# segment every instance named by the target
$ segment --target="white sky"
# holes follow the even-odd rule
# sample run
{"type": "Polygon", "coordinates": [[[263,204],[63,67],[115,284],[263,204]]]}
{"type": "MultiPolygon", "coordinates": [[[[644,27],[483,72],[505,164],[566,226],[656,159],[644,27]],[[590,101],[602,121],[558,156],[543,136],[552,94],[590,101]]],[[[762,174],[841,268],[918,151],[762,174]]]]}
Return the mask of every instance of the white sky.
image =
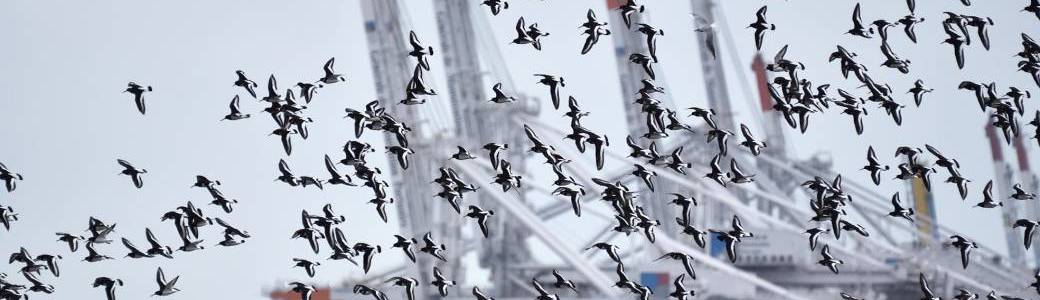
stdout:
{"type": "MultiPolygon", "coordinates": [[[[61,280],[47,280],[58,288],[55,300],[103,294],[88,287],[95,276],[121,277],[129,284],[119,291],[124,297],[141,298],[154,292],[154,269],[161,265],[169,276],[184,274],[177,299],[259,298],[258,289],[277,280],[303,278],[303,271],[290,268],[292,256],[311,257],[305,243],[288,239],[297,225],[300,208],[315,212],[330,201],[348,217],[347,237],[389,245],[397,224],[381,224],[366,203],[370,192],[359,189],[290,189],[275,181],[277,160],[284,156],[276,138],[266,136],[274,127],[259,105],[244,97],[241,106],[255,117],[241,122],[219,122],[231,98],[242,91],[232,85],[236,68],[260,82],[273,72],[284,88],[298,81],[318,79],[325,59],[336,56],[338,71],[347,74],[348,84],[322,89],[308,113],[316,120],[308,141],[296,143],[293,156],[287,159],[297,173],[324,176],[322,153],[337,157],[344,141],[353,137],[349,123],[341,119],[344,107],[358,108],[375,97],[358,1],[313,1],[287,4],[279,1],[191,1],[144,3],[120,0],[101,2],[18,1],[0,3],[0,39],[6,42],[0,53],[0,88],[6,92],[0,103],[6,118],[0,160],[26,177],[14,194],[0,193],[0,204],[14,206],[23,217],[10,232],[0,232],[0,253],[10,253],[25,245],[31,252],[64,254],[61,280]],[[207,210],[255,234],[245,246],[179,254],[175,260],[122,260],[91,264],[78,262],[84,253],[68,254],[52,233],[84,230],[89,215],[119,224],[117,234],[144,246],[144,227],[151,227],[161,239],[172,244],[178,241],[170,223],[159,223],[160,214],[190,200],[203,207],[210,197],[203,190],[187,188],[197,173],[221,179],[223,192],[242,201],[231,216],[207,210]],[[148,116],[139,116],[127,94],[120,93],[130,80],[156,88],[148,97],[148,116]],[[134,189],[114,161],[121,157],[149,170],[143,190],[134,189]]],[[[978,111],[971,93],[954,90],[960,80],[995,81],[1003,89],[1010,85],[1037,91],[1025,74],[1014,71],[1021,31],[1040,37],[1038,19],[1019,11],[1028,1],[979,1],[969,9],[953,0],[918,2],[918,14],[928,19],[917,28],[919,43],[914,46],[896,27],[890,33],[895,51],[914,62],[909,76],[882,67],[878,41],[844,36],[854,2],[821,0],[789,1],[769,0],[769,17],[779,28],[767,35],[764,50],[769,56],[784,44],[792,45],[787,57],[806,63],[805,78],[849,89],[857,85],[840,77],[837,65],[825,63],[837,43],[856,51],[873,76],[892,85],[897,92],[909,89],[918,77],[934,89],[921,109],[906,107],[903,127],[896,127],[879,109],[871,111],[864,136],[854,136],[848,117],[834,112],[815,118],[807,135],[789,133],[788,138],[799,158],[830,151],[836,166],[851,179],[866,183],[866,174],[859,171],[868,144],[887,160],[896,146],[932,144],[961,161],[964,175],[974,180],[971,197],[966,202],[957,201],[953,185],[939,184],[935,194],[940,221],[989,246],[1004,250],[999,211],[969,208],[978,200],[981,184],[994,176],[983,128],[986,116],[978,111]],[[992,52],[975,45],[967,50],[967,67],[958,72],[939,22],[942,10],[993,17],[997,25],[991,29],[992,52]]],[[[608,13],[600,1],[512,1],[512,7],[490,21],[518,90],[540,96],[546,92],[529,74],[552,73],[567,77],[566,93],[575,95],[589,112],[586,124],[623,137],[621,97],[609,36],[587,56],[577,56],[582,41],[577,28],[589,7],[605,20],[608,13]],[[519,14],[550,32],[542,52],[508,44],[519,14]]],[[[668,33],[659,40],[659,54],[671,97],[682,107],[705,104],[697,52],[685,1],[646,1],[653,24],[668,33]]],[[[741,68],[747,68],[754,50],[751,31],[743,29],[763,1],[722,1],[739,53],[721,52],[741,59],[741,68]]],[[[427,43],[439,48],[430,0],[408,1],[411,22],[427,43]]],[[[864,2],[863,19],[895,19],[907,14],[903,0],[864,2]]],[[[758,125],[744,100],[735,73],[727,71],[738,121],[758,125]]],[[[318,282],[336,283],[360,273],[344,264],[328,263],[319,270],[318,282]]],[[[125,251],[119,243],[98,248],[110,256],[122,256],[125,251]]],[[[903,188],[902,182],[887,182],[877,190],[886,195],[903,188]]],[[[206,228],[207,247],[220,240],[214,228],[206,228]]],[[[390,267],[398,257],[384,254],[378,267],[390,267]]],[[[563,119],[544,113],[542,118],[564,128],[563,119]]],[[[21,281],[13,265],[1,269],[21,281]]],[[[376,134],[364,138],[382,149],[376,134]]],[[[444,87],[443,74],[433,73],[438,86],[444,87]]],[[[443,71],[443,63],[435,56],[434,71],[443,71]]],[[[898,100],[913,106],[908,95],[898,100]]],[[[1039,107],[1027,102],[1030,113],[1039,107]]]]}

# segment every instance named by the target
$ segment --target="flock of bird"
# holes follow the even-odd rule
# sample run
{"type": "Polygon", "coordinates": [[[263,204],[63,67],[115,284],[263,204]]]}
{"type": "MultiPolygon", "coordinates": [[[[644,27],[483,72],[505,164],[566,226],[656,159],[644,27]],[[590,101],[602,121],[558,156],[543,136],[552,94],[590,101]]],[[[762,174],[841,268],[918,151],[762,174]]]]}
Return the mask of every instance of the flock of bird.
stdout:
{"type": "MultiPolygon", "coordinates": [[[[810,118],[833,107],[851,116],[856,134],[864,132],[867,100],[878,104],[898,125],[902,123],[902,107],[889,85],[874,79],[855,53],[839,45],[828,61],[837,61],[846,80],[850,74],[869,91],[865,99],[848,90],[837,89],[840,100],[829,97],[830,84],[815,85],[800,74],[806,65],[788,57],[786,44],[765,69],[778,75],[768,86],[774,109],[792,129],[807,132],[810,118]]],[[[684,160],[682,145],[666,154],[658,152],[656,141],[674,134],[692,134],[695,128],[654,97],[666,91],[655,84],[654,65],[658,63],[657,41],[665,32],[649,24],[633,23],[632,15],[644,13],[646,7],[630,0],[617,9],[628,29],[644,35],[647,53],[632,53],[628,59],[646,72],[635,101],[646,120],[646,134],[626,137],[630,158],[640,160],[630,172],[645,185],[644,193],[655,193],[656,165],[684,176],[693,165],[684,160]]],[[[243,89],[248,96],[271,105],[261,110],[271,115],[277,126],[269,135],[278,135],[285,154],[290,157],[294,138],[308,139],[307,105],[326,87],[347,82],[345,75],[334,72],[334,57],[323,66],[324,75],[314,82],[298,82],[292,89],[280,90],[274,74],[267,79],[267,96],[257,96],[258,85],[239,69],[234,85],[243,89]],[[296,91],[305,101],[297,102],[296,91]]],[[[352,139],[343,146],[344,158],[337,162],[325,154],[326,177],[295,174],[283,158],[278,164],[279,175],[275,180],[293,187],[362,186],[372,190],[376,215],[386,223],[388,204],[395,203],[380,169],[369,165],[366,156],[376,151],[369,143],[352,139]],[[352,168],[353,174],[340,172],[339,166],[352,168]]],[[[351,244],[338,226],[347,221],[327,203],[319,215],[301,211],[301,226],[290,238],[305,240],[315,255],[321,253],[324,243],[332,251],[327,260],[345,260],[368,273],[378,255],[385,255],[381,245],[359,241],[351,244]]],[[[831,180],[815,177],[802,185],[816,196],[808,203],[815,213],[809,221],[819,225],[806,230],[810,251],[816,251],[819,239],[830,233],[837,241],[845,231],[856,238],[870,238],[865,227],[846,218],[852,196],[843,189],[841,174],[831,180]]],[[[933,189],[931,177],[943,169],[963,200],[968,197],[971,180],[960,175],[960,163],[927,143],[924,150],[916,146],[898,147],[894,152],[899,162],[894,180],[921,180],[927,189],[933,189]]],[[[180,239],[179,253],[206,249],[200,231],[215,224],[224,238],[216,246],[231,247],[244,244],[251,235],[219,217],[210,217],[190,201],[163,214],[159,220],[172,222],[180,239]]],[[[600,198],[611,205],[617,224],[612,230],[628,235],[639,233],[655,243],[655,228],[660,225],[639,203],[637,188],[618,181],[590,178],[601,189],[600,198]]],[[[364,110],[345,109],[358,140],[367,131],[381,131],[398,142],[385,148],[403,171],[408,169],[410,156],[416,154],[409,146],[409,126],[389,113],[378,99],[365,105],[364,110]]],[[[993,126],[1001,130],[1008,143],[1020,132],[1018,118],[1024,115],[1028,90],[1012,87],[1002,96],[994,83],[964,82],[956,88],[973,91],[981,110],[992,109],[993,126]]],[[[710,172],[702,175],[724,187],[753,183],[755,175],[744,172],[735,158],[730,158],[727,171],[723,166],[734,133],[716,123],[713,108],[690,107],[690,116],[703,121],[707,143],[716,143],[719,152],[709,162],[710,172]]],[[[736,262],[741,241],[756,236],[742,226],[740,218],[734,214],[730,228],[697,228],[690,215],[699,200],[691,196],[669,191],[681,215],[675,219],[681,233],[703,249],[711,236],[724,244],[729,261],[736,262]]],[[[852,27],[847,34],[866,39],[881,38],[882,66],[910,74],[911,61],[899,57],[888,41],[888,29],[901,24],[908,39],[918,42],[914,28],[926,20],[915,15],[916,2],[908,0],[909,15],[893,21],[863,22],[860,3],[852,11],[852,27]]],[[[0,272],[0,299],[28,299],[28,293],[53,293],[54,287],[44,282],[45,271],[58,278],[61,254],[32,255],[25,247],[10,256],[9,263],[25,264],[19,271],[29,284],[15,284],[0,272]]],[[[576,216],[581,217],[581,199],[587,188],[565,172],[564,166],[572,161],[557,151],[557,146],[526,125],[524,130],[531,147],[525,150],[541,155],[556,176],[551,193],[568,199],[576,216]]],[[[441,189],[435,196],[448,203],[460,217],[473,219],[484,237],[490,236],[488,221],[496,212],[471,204],[462,209],[464,196],[479,189],[446,165],[432,182],[441,189]]],[[[942,23],[958,69],[965,65],[964,53],[974,37],[989,51],[989,29],[995,25],[991,18],[946,12],[942,23]]],[[[582,125],[582,118],[589,115],[574,96],[568,96],[566,113],[571,129],[564,139],[582,153],[591,148],[597,171],[604,167],[609,138],[582,125]]],[[[399,105],[420,105],[437,92],[423,79],[434,51],[410,31],[408,56],[416,63],[399,105]]],[[[88,237],[59,231],[58,238],[74,254],[82,243],[87,252],[82,261],[89,263],[115,259],[100,252],[98,248],[112,243],[116,225],[91,217],[87,226],[88,237]]],[[[490,179],[505,192],[521,190],[524,180],[512,170],[506,155],[511,146],[490,141],[482,149],[496,174],[490,179]]],[[[420,238],[397,235],[387,250],[395,248],[414,264],[417,255],[426,255],[444,262],[447,248],[428,232],[420,238]]],[[[600,241],[586,249],[604,252],[616,265],[616,287],[646,300],[655,292],[627,277],[619,246],[600,241]]],[[[384,283],[402,289],[407,299],[414,299],[417,286],[430,283],[445,297],[457,283],[435,266],[429,283],[408,277],[391,277],[384,283]]],[[[128,237],[120,238],[129,259],[174,258],[175,249],[144,228],[148,249],[136,247],[128,237]]],[[[697,280],[693,257],[683,252],[669,252],[657,259],[681,263],[684,273],[675,279],[669,296],[680,300],[695,296],[697,292],[684,286],[686,279],[697,280]]],[[[1018,71],[1029,73],[1040,87],[1040,45],[1023,32],[1018,71]]],[[[585,38],[580,54],[591,52],[602,36],[612,33],[590,8],[580,27],[585,38]]],[[[510,44],[527,45],[541,51],[543,39],[551,34],[520,17],[516,23],[517,36],[510,44]]],[[[223,214],[230,216],[237,201],[219,191],[220,182],[200,175],[192,186],[205,189],[223,214]]],[[[530,280],[538,300],[559,299],[559,289],[578,290],[573,282],[554,270],[552,284],[548,289],[537,277],[530,280]]],[[[761,7],[750,25],[758,51],[766,45],[766,33],[783,28],[769,21],[767,7],[761,7]]],[[[554,109],[560,109],[565,81],[561,75],[534,74],[547,89],[554,109]]],[[[877,186],[890,168],[871,147],[867,149],[867,164],[862,168],[877,186]]],[[[714,25],[706,18],[694,15],[694,30],[702,35],[713,58],[717,54],[714,25]]],[[[757,157],[768,146],[741,123],[741,141],[736,144],[757,157]]],[[[949,245],[960,252],[962,268],[968,268],[975,241],[954,234],[949,245]]],[[[148,171],[120,158],[117,162],[136,188],[142,188],[148,171]]],[[[153,87],[130,82],[124,92],[131,93],[138,112],[146,114],[145,96],[153,87]]],[[[177,278],[167,279],[161,267],[156,271],[157,297],[178,293],[177,278]]],[[[92,283],[112,300],[125,280],[101,276],[92,283]]],[[[838,275],[844,262],[823,244],[818,263],[838,275]]],[[[915,222],[914,208],[904,207],[897,192],[889,216],[915,222]]],[[[313,278],[322,264],[320,259],[292,258],[292,264],[313,278]]],[[[1024,229],[1024,246],[1028,249],[1040,220],[1021,219],[1011,226],[1024,229]]],[[[0,163],[0,179],[12,193],[23,176],[0,163]]],[[[239,95],[235,95],[223,120],[236,121],[252,117],[241,109],[239,95]]],[[[502,90],[501,82],[492,87],[491,105],[506,105],[518,99],[502,90]]],[[[991,179],[982,190],[981,208],[998,208],[1004,204],[993,196],[991,179]]],[[[19,218],[12,207],[0,205],[0,222],[8,231],[19,218]]],[[[389,296],[377,286],[356,285],[352,292],[384,300],[389,296]]],[[[911,93],[916,106],[921,106],[926,93],[933,92],[917,79],[911,93]]],[[[315,293],[315,286],[295,281],[289,286],[305,300],[315,293]]],[[[495,17],[510,7],[506,0],[482,0],[495,17]]],[[[1023,201],[1034,200],[1036,195],[1015,184],[1010,198],[1023,201]]],[[[459,162],[480,158],[461,145],[450,158],[459,162]]],[[[923,299],[943,299],[931,290],[923,273],[919,277],[923,299]]],[[[1024,10],[1040,18],[1040,2],[1032,0],[1024,10]]],[[[962,288],[954,299],[977,299],[978,295],[962,288]]],[[[1033,137],[1040,137],[1040,110],[1029,124],[1037,127],[1033,137]]],[[[471,291],[476,299],[493,299],[475,286],[471,291]]],[[[1032,285],[1040,294],[1040,273],[1032,285]]],[[[844,292],[841,299],[861,299],[844,292]]],[[[998,299],[994,291],[986,299],[998,299]]]]}

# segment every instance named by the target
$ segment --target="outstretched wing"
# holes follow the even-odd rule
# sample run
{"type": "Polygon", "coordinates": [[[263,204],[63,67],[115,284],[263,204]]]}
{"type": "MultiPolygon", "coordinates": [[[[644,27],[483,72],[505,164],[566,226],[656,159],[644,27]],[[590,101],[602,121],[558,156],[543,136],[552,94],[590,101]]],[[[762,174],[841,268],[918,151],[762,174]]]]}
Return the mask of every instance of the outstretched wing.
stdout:
{"type": "Polygon", "coordinates": [[[766,15],[768,7],[766,6],[761,7],[756,13],[757,20],[756,21],[760,23],[766,23],[766,15]]]}
{"type": "Polygon", "coordinates": [[[327,154],[324,156],[325,166],[326,168],[330,174],[334,177],[335,177],[339,174],[337,169],[333,162],[327,154]]]}
{"type": "Polygon", "coordinates": [[[287,164],[284,160],[285,159],[281,159],[279,162],[279,169],[281,173],[288,175],[292,173],[291,170],[287,164]]]}
{"type": "Polygon", "coordinates": [[[166,279],[163,270],[159,267],[156,274],[156,280],[157,284],[161,287],[165,285],[166,285],[166,279]]]}
{"type": "MultiPolygon", "coordinates": [[[[332,57],[325,63],[323,67],[324,71],[328,74],[332,74],[334,72],[333,70],[335,61],[335,57],[332,57]]],[[[413,35],[414,37],[414,32],[413,35]]]]}

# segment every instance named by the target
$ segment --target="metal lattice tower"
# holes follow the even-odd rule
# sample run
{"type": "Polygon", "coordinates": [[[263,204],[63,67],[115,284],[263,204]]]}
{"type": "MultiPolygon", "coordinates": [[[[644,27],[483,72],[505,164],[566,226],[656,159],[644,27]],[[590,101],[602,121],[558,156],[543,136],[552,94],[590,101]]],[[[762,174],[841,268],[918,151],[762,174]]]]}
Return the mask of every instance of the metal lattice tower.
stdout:
{"type": "MultiPolygon", "coordinates": [[[[482,36],[476,34],[476,23],[486,16],[476,14],[476,5],[470,0],[435,0],[434,5],[441,43],[444,66],[456,124],[455,131],[459,143],[477,155],[485,152],[480,148],[487,142],[508,144],[510,148],[505,155],[516,171],[522,174],[526,172],[526,142],[513,126],[487,126],[490,120],[507,120],[514,114],[522,112],[528,98],[506,105],[490,103],[484,89],[489,89],[493,82],[484,82],[484,70],[480,59],[482,55],[499,55],[495,53],[481,53],[478,39],[482,36]]],[[[490,220],[488,225],[495,233],[485,240],[478,232],[473,235],[480,245],[479,258],[481,266],[490,269],[490,281],[495,284],[493,294],[500,296],[520,295],[527,291],[510,278],[515,266],[531,261],[531,256],[525,247],[517,247],[531,234],[524,227],[508,226],[509,215],[497,204],[480,202],[481,207],[502,213],[490,220]]],[[[490,197],[489,193],[500,193],[496,190],[482,189],[473,194],[472,199],[485,199],[490,197]]],[[[486,181],[486,178],[469,178],[474,181],[486,181]]],[[[497,41],[484,41],[492,44],[497,41]]]]}
{"type": "MultiPolygon", "coordinates": [[[[641,112],[641,107],[633,101],[637,98],[637,93],[641,86],[641,80],[651,78],[645,77],[642,67],[629,61],[629,56],[636,53],[649,54],[645,36],[636,30],[639,23],[650,23],[647,13],[632,13],[631,18],[632,29],[626,27],[618,8],[626,0],[606,0],[609,13],[611,30],[610,40],[613,40],[615,59],[617,65],[622,98],[629,136],[640,143],[649,143],[642,135],[648,131],[646,123],[647,116],[641,112]]],[[[670,197],[668,193],[688,194],[693,191],[682,191],[671,183],[662,181],[657,184],[658,193],[644,193],[641,197],[643,203],[649,214],[661,221],[660,231],[670,233],[678,233],[678,226],[673,220],[678,216],[669,205],[670,197]]],[[[655,64],[656,76],[655,85],[664,88],[665,92],[652,95],[659,101],[662,108],[675,110],[676,106],[668,92],[667,83],[664,77],[662,64],[655,64]]],[[[672,132],[673,137],[657,140],[659,149],[672,149],[666,145],[668,141],[683,140],[681,132],[672,132]]],[[[622,139],[614,139],[619,144],[622,139]]],[[[665,156],[671,153],[660,153],[665,156]]]]}
{"type": "MultiPolygon", "coordinates": [[[[711,56],[710,52],[703,50],[699,52],[706,93],[709,106],[715,110],[717,114],[715,120],[720,128],[726,130],[736,133],[732,110],[723,66],[720,58],[716,58],[711,56]]],[[[715,22],[714,10],[715,5],[713,0],[691,0],[692,12],[705,18],[710,24],[715,22]]],[[[706,40],[699,37],[696,39],[699,49],[707,49],[706,40]]]]}
{"type": "MultiPolygon", "coordinates": [[[[995,179],[994,177],[995,189],[994,196],[998,199],[1010,199],[1008,193],[1011,189],[1014,173],[1012,168],[1006,160],[1004,155],[1005,147],[1001,138],[994,127],[986,124],[986,134],[989,140],[993,161],[995,179]]],[[[1004,201],[1004,205],[1001,211],[1004,224],[1009,226],[1004,226],[1009,258],[1014,265],[1024,265],[1025,261],[1024,250],[1021,246],[1021,242],[1020,235],[1010,228],[1011,224],[1020,217],[1019,204],[1014,200],[1004,201]]]]}
{"type": "MultiPolygon", "coordinates": [[[[429,182],[443,163],[445,145],[439,142],[452,137],[452,133],[441,130],[431,133],[429,122],[418,110],[430,108],[414,108],[396,104],[399,99],[403,99],[406,85],[413,71],[414,59],[407,56],[408,50],[406,44],[408,33],[402,13],[403,8],[397,0],[363,0],[361,4],[377,96],[390,115],[406,122],[424,123],[416,125],[410,134],[411,140],[408,146],[421,155],[414,156],[407,171],[392,165],[390,172],[392,178],[391,187],[397,200],[395,207],[399,210],[401,235],[406,237],[417,236],[430,232],[450,250],[462,249],[459,229],[463,221],[452,209],[434,197],[434,190],[429,182]]],[[[420,254],[414,269],[406,271],[422,282],[431,282],[431,269],[435,265],[455,280],[465,280],[459,264],[447,264],[420,254]]],[[[436,293],[436,289],[427,285],[421,285],[416,295],[420,300],[436,293]]],[[[461,251],[446,251],[445,257],[450,261],[457,261],[461,251]]],[[[391,134],[385,134],[386,144],[396,144],[396,138],[391,134]]],[[[436,99],[425,105],[430,106],[437,105],[436,99]]],[[[396,158],[390,153],[387,158],[393,162],[396,158]]]]}
{"type": "MultiPolygon", "coordinates": [[[[439,264],[450,278],[465,281],[459,257],[478,248],[480,266],[490,270],[496,298],[530,298],[524,277],[556,267],[579,283],[583,298],[620,299],[620,291],[610,287],[612,266],[595,264],[600,257],[587,256],[564,241],[575,238],[546,225],[555,216],[568,213],[568,204],[533,209],[525,199],[549,196],[547,191],[525,185],[520,197],[501,192],[486,180],[493,172],[482,157],[471,163],[444,162],[458,144],[480,153],[479,146],[485,142],[510,143],[508,158],[523,175],[524,139],[519,124],[529,124],[546,140],[561,140],[566,133],[537,119],[523,100],[508,106],[488,106],[485,90],[496,81],[503,81],[507,90],[515,92],[510,79],[501,71],[489,80],[483,75],[504,65],[496,49],[485,47],[499,42],[486,38],[486,17],[475,13],[477,4],[462,0],[434,0],[441,43],[438,53],[445,65],[433,67],[435,72],[445,71],[451,103],[434,100],[417,108],[394,104],[401,98],[415,62],[406,55],[408,20],[402,11],[403,0],[363,0],[362,5],[377,94],[392,115],[415,125],[413,147],[418,154],[408,171],[390,168],[403,236],[420,235],[430,230],[447,246],[450,264],[439,264]],[[490,240],[459,228],[473,227],[434,197],[435,187],[427,183],[445,163],[451,164],[482,189],[477,197],[481,206],[497,210],[490,240]],[[547,266],[518,246],[528,239],[539,239],[564,261],[564,265],[547,266]],[[481,126],[480,119],[514,120],[519,123],[503,126],[481,126]],[[450,110],[452,121],[436,118],[436,109],[450,110]],[[437,121],[450,122],[452,126],[437,127],[437,121]]],[[[946,267],[957,265],[956,252],[940,247],[942,237],[956,233],[933,220],[919,220],[936,223],[936,235],[921,236],[916,226],[875,216],[887,214],[888,198],[848,179],[846,189],[858,199],[849,216],[864,221],[873,234],[870,239],[825,241],[837,255],[850,260],[837,279],[809,260],[779,265],[743,258],[734,265],[709,255],[672,230],[661,228],[656,243],[636,245],[624,251],[637,265],[645,257],[665,251],[682,251],[696,257],[699,273],[712,274],[691,284],[749,283],[755,299],[816,299],[807,293],[837,286],[873,293],[886,288],[888,296],[913,293],[917,272],[926,273],[939,291],[950,292],[956,287],[1019,292],[1029,274],[1017,266],[1001,263],[995,251],[984,246],[977,250],[970,270],[946,267]],[[915,235],[935,246],[911,250],[894,236],[905,234],[915,235]],[[886,262],[895,259],[895,268],[886,262]]],[[[783,150],[783,139],[772,141],[764,154],[756,158],[731,148],[730,156],[741,161],[747,172],[759,174],[757,184],[723,188],[695,174],[704,174],[704,154],[711,153],[714,144],[688,143],[679,134],[670,141],[688,145],[684,156],[699,157],[687,177],[657,166],[647,166],[659,173],[657,194],[643,193],[642,202],[664,202],[650,199],[672,191],[697,192],[700,199],[713,205],[697,211],[711,211],[722,222],[710,221],[707,225],[714,228],[738,213],[763,233],[798,236],[811,213],[803,200],[808,197],[799,189],[784,189],[785,181],[806,180],[815,175],[832,178],[836,173],[828,167],[792,161],[783,150]]],[[[635,94],[643,70],[628,61],[628,54],[645,51],[645,36],[625,28],[617,12],[611,9],[612,32],[630,132],[639,137],[645,128],[643,116],[626,104],[635,94]]],[[[722,63],[701,50],[701,58],[710,108],[716,109],[719,127],[735,132],[722,63]]],[[[1002,193],[1011,180],[1011,168],[1002,160],[1003,150],[998,142],[995,153],[1002,193]]],[[[430,267],[437,262],[424,258],[414,265],[406,263],[408,273],[428,283],[430,267]]],[[[704,0],[693,0],[693,11],[712,19],[712,2],[704,0]]],[[[612,163],[631,164],[637,162],[608,148],[608,158],[612,163]]],[[[662,208],[649,213],[667,224],[675,210],[662,208]]],[[[774,140],[772,129],[783,133],[783,123],[773,122],[762,135],[774,140]]],[[[613,177],[638,187],[637,179],[622,172],[613,177]]],[[[1009,241],[1010,249],[1019,249],[1018,234],[1009,233],[1009,241]]],[[[573,147],[559,147],[568,158],[580,156],[573,147]]],[[[430,299],[433,292],[425,283],[417,296],[430,299]]],[[[664,107],[675,108],[667,95],[658,95],[664,107]]],[[[466,297],[468,293],[457,288],[451,291],[451,297],[466,297]]],[[[592,170],[575,170],[576,177],[591,177],[592,170]]],[[[597,201],[597,191],[591,189],[586,203],[597,201]]],[[[1005,215],[1005,219],[1019,216],[1017,210],[1005,215]]],[[[601,232],[609,236],[611,224],[601,232]]],[[[634,23],[642,22],[637,13],[634,23]]],[[[610,9],[618,4],[608,1],[610,9]]],[[[435,34],[427,31],[419,36],[435,34]]]]}
{"type": "MultiPolygon", "coordinates": [[[[1034,191],[1040,188],[1040,179],[1031,171],[1028,153],[1024,139],[1022,135],[1017,135],[1013,140],[1016,153],[1018,166],[1017,173],[1018,182],[1022,184],[1024,189],[1034,191]]],[[[1040,202],[1036,201],[1029,201],[1029,203],[1022,206],[1023,212],[1021,217],[1035,220],[1040,218],[1040,202]]],[[[1034,266],[1040,266],[1040,247],[1032,249],[1032,253],[1034,266]]]]}

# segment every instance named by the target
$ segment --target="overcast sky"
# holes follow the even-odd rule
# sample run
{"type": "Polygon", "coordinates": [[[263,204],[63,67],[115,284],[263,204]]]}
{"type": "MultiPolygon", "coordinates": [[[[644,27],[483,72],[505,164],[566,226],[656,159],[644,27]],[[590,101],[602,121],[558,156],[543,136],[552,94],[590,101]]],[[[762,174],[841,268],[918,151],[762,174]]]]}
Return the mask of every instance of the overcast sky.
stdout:
{"type": "MultiPolygon", "coordinates": [[[[162,266],[168,276],[183,274],[177,299],[263,299],[257,290],[281,280],[303,279],[303,271],[291,268],[290,257],[312,257],[303,241],[288,241],[299,224],[299,210],[320,211],[329,202],[348,216],[350,239],[389,245],[396,222],[381,224],[366,203],[368,191],[338,187],[322,190],[289,188],[272,180],[277,176],[277,159],[285,157],[276,138],[266,135],[274,128],[261,105],[244,96],[241,107],[255,117],[238,122],[219,122],[234,94],[245,95],[232,85],[238,68],[258,82],[275,73],[283,89],[298,81],[315,81],[328,57],[336,57],[338,71],[347,74],[348,81],[321,90],[308,114],[315,120],[309,140],[297,143],[289,162],[297,173],[324,176],[322,154],[339,155],[344,141],[352,138],[350,124],[342,119],[344,107],[356,108],[375,98],[358,1],[218,1],[138,2],[8,1],[0,4],[0,99],[6,129],[1,132],[0,162],[27,177],[13,194],[0,193],[0,204],[13,206],[23,218],[0,235],[0,253],[13,253],[21,245],[33,252],[65,255],[60,281],[46,277],[58,290],[53,299],[99,298],[103,292],[89,287],[95,276],[119,277],[128,282],[119,294],[140,299],[155,291],[154,268],[162,266]],[[241,247],[178,254],[176,260],[150,259],[79,263],[85,253],[69,254],[53,232],[83,233],[90,215],[118,225],[117,234],[145,247],[144,228],[150,226],[164,242],[178,242],[172,224],[159,222],[161,214],[190,200],[256,236],[241,247]],[[211,205],[205,190],[188,188],[196,174],[221,179],[224,193],[241,201],[235,212],[227,217],[211,205]],[[146,117],[137,113],[129,95],[122,93],[127,81],[153,86],[146,117]],[[114,160],[122,158],[148,170],[143,189],[134,189],[114,160]]],[[[897,128],[879,109],[866,118],[867,132],[856,137],[847,116],[832,112],[814,119],[809,132],[803,135],[788,131],[788,140],[798,158],[830,152],[837,170],[865,184],[869,179],[862,171],[866,146],[873,145],[881,157],[895,165],[890,152],[901,145],[923,146],[926,142],[961,160],[963,174],[973,180],[971,197],[958,201],[953,185],[937,184],[935,197],[939,220],[990,247],[1005,250],[999,211],[970,208],[979,199],[979,187],[995,175],[983,129],[987,117],[977,109],[972,93],[955,90],[960,80],[995,81],[1002,90],[1011,85],[1036,92],[1037,88],[1024,73],[1014,72],[1021,31],[1040,38],[1040,20],[1019,11],[1028,1],[976,1],[969,9],[954,0],[918,2],[918,14],[928,19],[917,28],[919,44],[912,44],[897,27],[890,32],[893,49],[913,62],[910,76],[877,66],[882,62],[877,39],[865,40],[842,34],[850,27],[851,1],[768,1],[770,18],[779,28],[767,34],[763,50],[770,56],[784,44],[791,44],[787,57],[805,62],[807,79],[855,89],[856,82],[842,80],[837,64],[827,64],[827,56],[838,43],[858,52],[874,77],[890,84],[906,107],[903,126],[897,128]],[[993,17],[992,51],[973,45],[967,51],[967,66],[960,72],[955,66],[951,47],[941,44],[943,10],[993,17]],[[935,90],[920,109],[912,107],[912,97],[898,95],[920,77],[935,90]]],[[[530,73],[562,74],[567,78],[567,94],[574,94],[591,114],[586,124],[612,136],[624,136],[622,101],[610,38],[607,37],[589,55],[577,56],[583,39],[577,27],[590,7],[605,19],[609,13],[601,1],[511,1],[511,8],[489,22],[518,91],[545,97],[530,73]],[[508,44],[517,15],[536,23],[553,35],[545,38],[543,51],[508,44]]],[[[668,34],[659,39],[660,68],[672,98],[681,107],[705,104],[695,34],[692,31],[686,1],[646,1],[652,23],[668,34]]],[[[760,133],[761,124],[747,103],[758,103],[742,91],[739,80],[751,80],[748,67],[755,50],[751,31],[744,28],[764,1],[726,1],[722,8],[737,51],[722,47],[737,121],[751,124],[760,133]],[[731,68],[744,68],[747,78],[738,78],[731,68]]],[[[408,1],[409,24],[433,47],[440,47],[430,0],[408,1]]],[[[906,14],[904,0],[869,1],[862,7],[864,20],[896,19],[906,14]]],[[[356,268],[332,262],[320,269],[316,283],[337,283],[360,274],[356,268]]],[[[435,56],[433,77],[438,86],[445,87],[441,57],[435,56]]],[[[887,182],[877,189],[881,195],[903,190],[902,182],[887,182]]],[[[117,244],[98,247],[105,255],[122,256],[126,251],[117,244]]],[[[400,261],[395,255],[384,255],[375,269],[389,268],[400,261]]],[[[221,239],[215,228],[204,228],[207,248],[221,239]]],[[[567,125],[554,113],[543,112],[543,119],[562,128],[567,125]]],[[[382,150],[382,138],[370,133],[364,138],[382,150]]],[[[15,265],[0,268],[20,282],[15,265]]],[[[1030,139],[1030,154],[1036,154],[1037,145],[1030,139]]],[[[614,147],[622,152],[624,146],[617,137],[614,147]]],[[[1029,113],[1039,107],[1028,102],[1029,113]]]]}

